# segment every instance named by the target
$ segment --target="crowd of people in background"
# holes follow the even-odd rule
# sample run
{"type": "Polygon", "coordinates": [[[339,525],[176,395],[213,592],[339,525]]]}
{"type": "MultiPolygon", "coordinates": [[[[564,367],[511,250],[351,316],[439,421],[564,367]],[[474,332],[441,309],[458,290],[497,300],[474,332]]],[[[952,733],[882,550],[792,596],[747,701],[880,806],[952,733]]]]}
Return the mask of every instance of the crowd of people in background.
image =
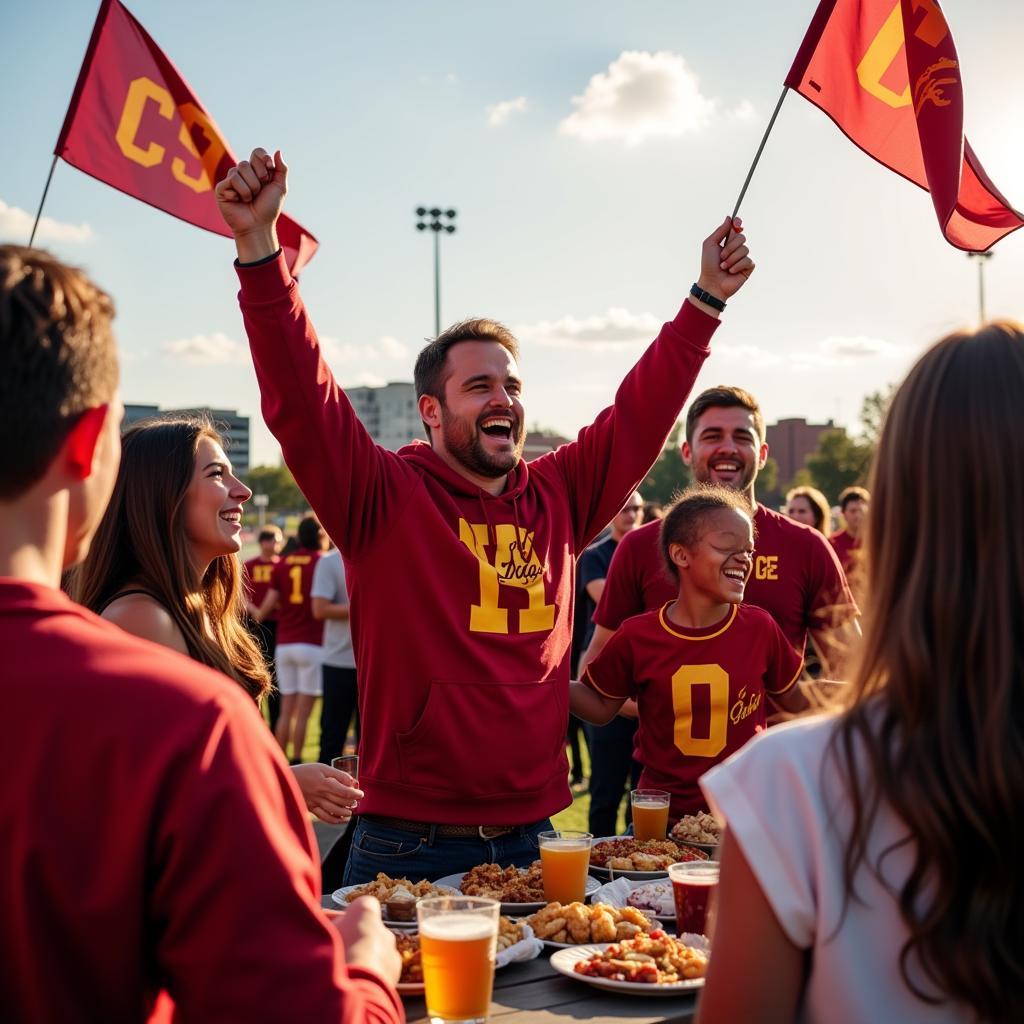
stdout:
{"type": "Polygon", "coordinates": [[[1018,414],[1024,386],[1024,329],[1004,321],[946,337],[923,354],[893,398],[868,484],[829,497],[808,486],[789,491],[783,513],[757,502],[756,481],[768,458],[763,411],[746,389],[715,385],[689,399],[721,316],[754,270],[741,222],[727,218],[702,241],[697,282],[600,414],[574,441],[527,464],[518,341],[498,320],[458,322],[425,345],[413,372],[426,439],[394,453],[375,445],[320,357],[317,336],[275,234],[289,175],[281,155],[256,150],[216,186],[217,201],[236,245],[241,308],[268,424],[312,510],[286,545],[276,526],[260,531],[258,555],[241,563],[241,522],[250,494],[213,424],[189,417],[158,418],[122,433],[112,300],[82,273],[37,250],[0,245],[0,335],[8,371],[0,379],[0,632],[11,733],[0,819],[0,992],[14,1020],[254,1019],[399,1023],[399,957],[374,900],[357,900],[341,915],[325,911],[310,816],[349,829],[344,881],[369,882],[382,870],[430,880],[489,862],[526,867],[537,857],[538,836],[583,784],[582,757],[565,757],[570,711],[588,724],[592,832],[614,835],[621,797],[635,782],[671,793],[670,819],[709,807],[724,824],[717,921],[698,1021],[1015,1021],[1024,1018],[1020,808],[1024,803],[1024,536],[1024,449],[1018,414]],[[659,517],[637,490],[685,406],[681,459],[694,481],[659,517]],[[322,695],[319,761],[301,763],[310,713],[322,695]],[[356,729],[359,777],[331,767],[356,729]],[[820,680],[803,672],[812,643],[820,680]]]}

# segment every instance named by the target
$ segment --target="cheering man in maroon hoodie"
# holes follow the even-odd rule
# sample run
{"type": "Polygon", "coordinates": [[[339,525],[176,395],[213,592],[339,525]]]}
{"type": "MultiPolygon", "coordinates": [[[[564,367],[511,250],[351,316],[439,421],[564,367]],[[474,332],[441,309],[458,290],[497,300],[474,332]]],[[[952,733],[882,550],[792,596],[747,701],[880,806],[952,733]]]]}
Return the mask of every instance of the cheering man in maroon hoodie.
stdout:
{"type": "Polygon", "coordinates": [[[344,557],[351,582],[351,625],[360,672],[361,786],[365,790],[346,874],[349,884],[371,880],[378,872],[433,879],[487,862],[527,864],[537,856],[537,833],[549,827],[548,816],[571,803],[565,750],[575,557],[618,512],[659,454],[707,355],[719,313],[754,269],[738,222],[724,221],[703,243],[700,274],[687,300],[623,381],[612,404],[572,442],[529,463],[521,461],[525,422],[516,338],[493,319],[465,321],[450,327],[421,351],[414,369],[419,411],[429,439],[393,453],[374,444],[321,357],[317,337],[279,247],[275,227],[283,205],[288,171],[280,156],[257,149],[216,187],[220,211],[236,238],[241,307],[262,395],[262,410],[300,487],[344,557]]]}

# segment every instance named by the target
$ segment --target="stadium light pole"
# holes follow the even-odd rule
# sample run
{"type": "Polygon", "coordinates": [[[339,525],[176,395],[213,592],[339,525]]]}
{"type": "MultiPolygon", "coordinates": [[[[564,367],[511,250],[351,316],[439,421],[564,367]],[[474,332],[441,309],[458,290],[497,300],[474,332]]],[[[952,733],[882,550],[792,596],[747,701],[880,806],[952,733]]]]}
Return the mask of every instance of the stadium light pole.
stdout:
{"type": "Polygon", "coordinates": [[[435,337],[440,334],[440,255],[439,242],[442,232],[449,234],[455,233],[456,228],[453,222],[458,212],[451,208],[443,210],[437,207],[428,208],[420,206],[416,210],[417,221],[416,226],[418,231],[430,230],[434,237],[434,280],[435,302],[435,337]]]}
{"type": "Polygon", "coordinates": [[[986,310],[984,280],[985,263],[995,254],[992,250],[980,252],[967,252],[968,259],[976,259],[978,263],[978,287],[979,309],[979,322],[983,324],[986,320],[986,310]]]}

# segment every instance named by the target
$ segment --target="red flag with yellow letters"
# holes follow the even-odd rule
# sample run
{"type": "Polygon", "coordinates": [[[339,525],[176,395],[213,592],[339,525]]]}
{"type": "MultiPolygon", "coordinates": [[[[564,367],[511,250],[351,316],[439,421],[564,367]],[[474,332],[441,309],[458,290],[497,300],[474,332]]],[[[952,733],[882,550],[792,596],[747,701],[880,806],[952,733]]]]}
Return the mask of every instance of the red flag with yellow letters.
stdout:
{"type": "MultiPolygon", "coordinates": [[[[119,0],[103,0],[54,154],[88,174],[155,207],[211,232],[232,236],[218,211],[213,189],[236,161],[218,128],[176,68],[119,0]]],[[[294,275],[311,259],[319,244],[314,236],[284,214],[276,227],[289,268],[294,275]]]]}
{"type": "Polygon", "coordinates": [[[937,0],[821,0],[785,83],[824,111],[853,142],[878,161],[930,192],[943,234],[952,245],[968,251],[985,251],[1007,234],[1024,225],[1024,215],[1014,210],[988,177],[963,134],[963,100],[960,67],[952,36],[937,0]]]}

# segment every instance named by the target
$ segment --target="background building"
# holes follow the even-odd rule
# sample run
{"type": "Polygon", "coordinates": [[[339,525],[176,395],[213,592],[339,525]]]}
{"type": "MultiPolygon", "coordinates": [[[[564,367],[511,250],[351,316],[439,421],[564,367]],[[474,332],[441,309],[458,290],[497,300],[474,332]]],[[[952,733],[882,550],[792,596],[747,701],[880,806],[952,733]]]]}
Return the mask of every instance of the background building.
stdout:
{"type": "Polygon", "coordinates": [[[383,447],[395,451],[416,439],[425,439],[425,432],[418,412],[414,386],[409,382],[391,382],[381,387],[360,386],[344,389],[358,417],[374,440],[383,447]]]}
{"type": "Polygon", "coordinates": [[[834,422],[830,420],[824,424],[811,424],[801,417],[781,420],[766,427],[766,438],[769,448],[769,454],[778,464],[778,487],[785,487],[803,466],[808,455],[817,450],[820,437],[823,432],[836,429],[834,422]]]}
{"type": "MultiPolygon", "coordinates": [[[[358,417],[374,440],[383,447],[395,451],[416,439],[426,440],[426,435],[420,418],[413,384],[406,382],[392,382],[380,387],[361,386],[344,389],[358,417]]],[[[527,431],[524,444],[523,458],[529,460],[553,450],[569,440],[563,436],[534,429],[527,431]]]]}
{"type": "Polygon", "coordinates": [[[250,417],[241,415],[235,410],[203,408],[181,409],[162,409],[157,405],[135,404],[125,404],[125,413],[122,429],[126,429],[135,422],[160,415],[195,415],[208,416],[225,436],[227,454],[231,460],[233,469],[240,474],[247,474],[250,468],[250,417]]]}
{"type": "Polygon", "coordinates": [[[527,431],[524,442],[523,459],[529,461],[549,452],[569,442],[569,439],[557,434],[535,429],[527,431]]]}

